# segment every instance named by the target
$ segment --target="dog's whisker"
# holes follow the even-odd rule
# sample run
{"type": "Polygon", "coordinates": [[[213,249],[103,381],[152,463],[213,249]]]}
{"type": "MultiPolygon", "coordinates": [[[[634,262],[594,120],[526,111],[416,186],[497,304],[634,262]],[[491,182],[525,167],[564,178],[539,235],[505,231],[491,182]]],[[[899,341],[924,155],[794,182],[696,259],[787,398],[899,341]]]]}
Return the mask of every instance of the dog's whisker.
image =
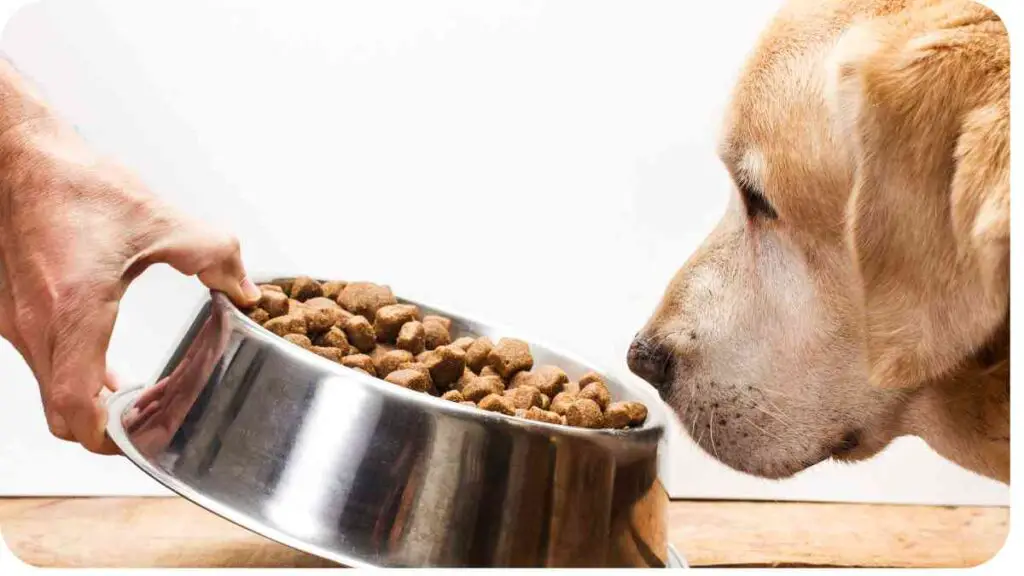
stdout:
{"type": "Polygon", "coordinates": [[[749,419],[745,417],[741,418],[755,428],[767,436],[777,441],[781,442],[781,438],[776,435],[771,433],[759,426],[749,419]]]}
{"type": "Polygon", "coordinates": [[[714,439],[715,410],[715,408],[712,408],[710,422],[709,421],[710,438],[710,442],[711,446],[716,458],[720,460],[721,459],[717,451],[717,448],[714,439]]]}

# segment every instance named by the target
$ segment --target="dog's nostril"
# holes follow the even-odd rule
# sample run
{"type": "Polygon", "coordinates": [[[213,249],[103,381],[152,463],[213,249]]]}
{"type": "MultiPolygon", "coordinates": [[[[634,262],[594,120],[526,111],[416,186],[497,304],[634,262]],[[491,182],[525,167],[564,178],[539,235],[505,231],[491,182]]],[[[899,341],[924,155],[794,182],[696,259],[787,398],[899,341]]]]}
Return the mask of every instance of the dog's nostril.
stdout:
{"type": "Polygon", "coordinates": [[[631,371],[651,384],[663,393],[667,383],[671,357],[669,351],[661,344],[652,344],[650,340],[642,336],[637,336],[632,342],[627,355],[627,363],[631,371]]]}

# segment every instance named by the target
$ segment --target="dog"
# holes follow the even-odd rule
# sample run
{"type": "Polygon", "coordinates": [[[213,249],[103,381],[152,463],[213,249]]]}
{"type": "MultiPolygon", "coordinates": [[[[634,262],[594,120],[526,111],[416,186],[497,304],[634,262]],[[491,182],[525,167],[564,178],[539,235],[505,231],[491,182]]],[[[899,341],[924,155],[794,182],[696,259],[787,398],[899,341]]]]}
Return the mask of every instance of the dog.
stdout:
{"type": "Polygon", "coordinates": [[[672,279],[654,313],[634,339],[626,356],[629,369],[655,387],[702,450],[735,469],[766,478],[785,478],[826,459],[854,461],[873,456],[899,435],[917,435],[948,460],[985,476],[1009,483],[1009,50],[1006,30],[997,15],[983,6],[965,1],[861,0],[794,0],[783,7],[763,34],[737,82],[725,118],[719,154],[734,183],[731,201],[720,223],[672,279]]]}

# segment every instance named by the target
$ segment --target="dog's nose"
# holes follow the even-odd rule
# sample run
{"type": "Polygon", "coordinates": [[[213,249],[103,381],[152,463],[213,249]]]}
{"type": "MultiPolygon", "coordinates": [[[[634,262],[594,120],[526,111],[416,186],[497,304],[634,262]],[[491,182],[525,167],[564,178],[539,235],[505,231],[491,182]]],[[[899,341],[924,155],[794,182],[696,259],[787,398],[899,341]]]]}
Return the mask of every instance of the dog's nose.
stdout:
{"type": "Polygon", "coordinates": [[[642,334],[638,334],[633,341],[627,353],[627,364],[632,372],[645,380],[661,392],[665,392],[668,382],[671,354],[663,342],[656,343],[650,338],[642,334]]]}

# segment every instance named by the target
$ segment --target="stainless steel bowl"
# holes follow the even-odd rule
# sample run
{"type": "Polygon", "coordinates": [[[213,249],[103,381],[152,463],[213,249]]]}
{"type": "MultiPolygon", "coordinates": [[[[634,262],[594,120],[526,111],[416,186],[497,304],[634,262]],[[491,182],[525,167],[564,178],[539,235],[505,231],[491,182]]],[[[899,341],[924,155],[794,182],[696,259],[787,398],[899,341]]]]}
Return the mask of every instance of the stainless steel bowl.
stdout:
{"type": "MultiPolygon", "coordinates": [[[[111,398],[109,433],[128,458],[167,487],[241,526],[285,544],[349,566],[511,566],[542,567],[623,566],[658,567],[671,564],[666,537],[666,493],[657,476],[657,454],[664,423],[660,407],[652,406],[644,427],[626,431],[577,429],[497,415],[398,387],[327,360],[278,338],[248,318],[216,291],[200,311],[154,385],[119,393],[111,398]]],[[[579,360],[531,342],[536,364],[556,364],[576,378],[591,368],[579,360]]],[[[513,334],[417,303],[424,312],[452,317],[454,335],[484,335],[496,338],[513,334]]],[[[641,399],[629,385],[609,378],[609,388],[616,399],[641,399]]]]}

